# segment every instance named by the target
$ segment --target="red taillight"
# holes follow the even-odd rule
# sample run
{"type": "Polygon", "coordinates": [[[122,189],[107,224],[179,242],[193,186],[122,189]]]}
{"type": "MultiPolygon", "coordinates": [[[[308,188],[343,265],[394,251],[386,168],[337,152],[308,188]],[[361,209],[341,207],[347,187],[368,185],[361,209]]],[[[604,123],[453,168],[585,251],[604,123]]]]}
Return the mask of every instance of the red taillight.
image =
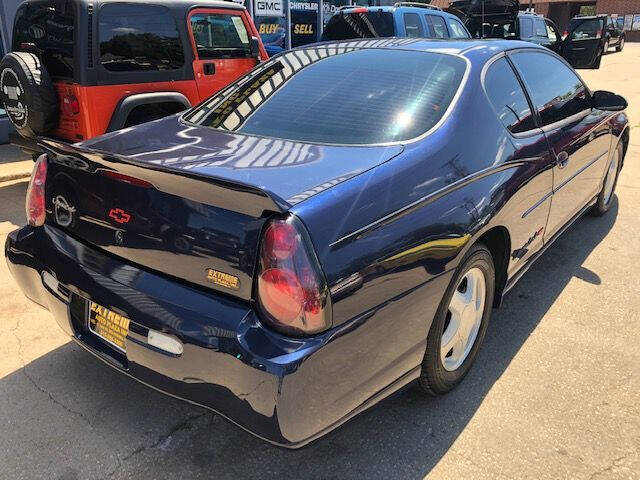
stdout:
{"type": "Polygon", "coordinates": [[[566,38],[568,36],[568,32],[569,31],[565,30],[562,36],[564,38],[566,38]]]}
{"type": "Polygon", "coordinates": [[[261,244],[257,285],[257,300],[264,318],[268,324],[285,333],[295,335],[307,335],[325,330],[331,326],[331,301],[326,281],[320,267],[305,229],[294,216],[284,220],[274,220],[269,224],[264,232],[261,244]]]}
{"type": "Polygon", "coordinates": [[[45,207],[45,186],[47,171],[47,156],[44,154],[39,157],[34,166],[26,195],[26,213],[28,224],[34,226],[42,226],[45,221],[46,212],[45,207]]]}
{"type": "Polygon", "coordinates": [[[359,8],[352,9],[350,13],[365,13],[367,12],[367,8],[363,7],[359,7],[359,8]]]}
{"type": "Polygon", "coordinates": [[[118,181],[132,185],[145,188],[152,188],[153,186],[151,183],[141,179],[110,170],[102,170],[101,173],[105,176],[118,181]]]}
{"type": "Polygon", "coordinates": [[[68,115],[70,114],[77,115],[80,111],[80,104],[77,98],[73,94],[68,94],[62,98],[63,104],[63,109],[64,113],[68,115]]]}

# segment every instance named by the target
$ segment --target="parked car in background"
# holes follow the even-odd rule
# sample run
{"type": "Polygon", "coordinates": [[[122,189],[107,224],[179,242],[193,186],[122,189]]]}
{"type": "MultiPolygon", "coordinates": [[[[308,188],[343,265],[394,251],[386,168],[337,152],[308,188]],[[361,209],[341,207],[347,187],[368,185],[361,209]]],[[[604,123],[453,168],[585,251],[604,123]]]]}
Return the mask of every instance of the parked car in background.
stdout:
{"type": "Polygon", "coordinates": [[[436,38],[440,39],[457,38],[470,38],[470,34],[456,16],[443,12],[440,8],[426,4],[413,2],[400,2],[390,6],[377,6],[373,7],[353,6],[341,7],[339,11],[330,18],[323,32],[322,39],[331,41],[361,38],[400,37],[419,38],[436,38]]]}
{"type": "Polygon", "coordinates": [[[74,142],[185,110],[213,94],[250,70],[262,59],[267,58],[252,20],[243,6],[231,2],[212,0],[127,1],[109,0],[90,1],[86,0],[27,0],[18,9],[14,22],[13,49],[0,63],[0,100],[21,137],[15,136],[12,140],[27,149],[36,150],[35,136],[48,136],[74,142]]]}
{"type": "Polygon", "coordinates": [[[434,40],[395,38],[321,43],[285,52],[267,61],[225,90],[187,112],[74,144],[45,139],[27,193],[28,225],[8,235],[5,251],[11,273],[27,297],[48,308],[61,328],[80,345],[114,368],[157,389],[214,410],[263,439],[291,448],[306,444],[416,379],[424,393],[442,395],[460,383],[471,367],[485,335],[492,308],[567,227],[587,210],[599,216],[609,211],[630,138],[625,99],[610,92],[590,90],[564,60],[546,48],[518,41],[434,40]]]}
{"type": "Polygon", "coordinates": [[[600,37],[602,44],[603,52],[607,53],[610,47],[615,47],[617,51],[623,51],[625,40],[625,35],[623,25],[613,20],[610,15],[598,15],[596,16],[577,16],[571,19],[565,35],[566,37],[570,31],[577,31],[579,35],[584,35],[592,37],[600,37]],[[577,25],[581,28],[576,29],[577,25]]]}
{"type": "Polygon", "coordinates": [[[520,40],[531,42],[544,46],[564,57],[575,68],[599,68],[605,45],[601,35],[602,27],[599,34],[595,23],[586,17],[573,23],[564,37],[553,21],[541,15],[531,12],[519,11],[519,0],[454,0],[446,10],[458,16],[469,30],[473,38],[494,38],[520,40]]]}

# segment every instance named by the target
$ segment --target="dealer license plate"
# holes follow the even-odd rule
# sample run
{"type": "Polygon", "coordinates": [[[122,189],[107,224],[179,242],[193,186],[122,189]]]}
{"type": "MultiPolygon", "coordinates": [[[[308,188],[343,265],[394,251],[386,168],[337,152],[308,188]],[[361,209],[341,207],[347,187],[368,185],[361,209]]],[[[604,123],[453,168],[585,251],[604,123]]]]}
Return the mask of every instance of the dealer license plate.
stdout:
{"type": "Polygon", "coordinates": [[[94,302],[90,302],[89,307],[89,316],[88,321],[90,330],[98,336],[121,351],[125,353],[125,339],[128,333],[129,329],[130,320],[126,317],[104,307],[94,302]]]}

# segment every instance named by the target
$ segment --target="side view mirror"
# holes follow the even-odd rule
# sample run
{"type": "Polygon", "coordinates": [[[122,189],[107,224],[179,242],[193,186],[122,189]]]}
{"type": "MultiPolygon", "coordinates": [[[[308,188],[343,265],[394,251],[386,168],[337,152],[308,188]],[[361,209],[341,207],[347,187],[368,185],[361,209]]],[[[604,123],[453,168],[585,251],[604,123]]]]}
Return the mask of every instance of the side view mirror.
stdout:
{"type": "Polygon", "coordinates": [[[259,59],[259,41],[257,37],[252,36],[250,39],[250,48],[251,56],[254,58],[259,59]]]}
{"type": "Polygon", "coordinates": [[[592,93],[592,107],[604,111],[620,111],[626,109],[628,105],[626,99],[623,97],[614,93],[602,90],[599,90],[592,93]]]}

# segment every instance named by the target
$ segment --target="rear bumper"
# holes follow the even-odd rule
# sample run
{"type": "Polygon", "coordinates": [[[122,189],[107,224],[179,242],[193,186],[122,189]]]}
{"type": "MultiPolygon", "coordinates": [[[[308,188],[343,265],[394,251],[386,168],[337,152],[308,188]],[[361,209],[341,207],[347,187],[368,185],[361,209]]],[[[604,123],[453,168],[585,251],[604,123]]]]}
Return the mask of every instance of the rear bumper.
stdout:
{"type": "Polygon", "coordinates": [[[357,383],[347,377],[337,378],[336,371],[343,370],[344,351],[351,355],[358,328],[352,324],[341,332],[330,331],[324,336],[302,339],[289,339],[263,328],[250,306],[245,303],[186,286],[162,276],[141,270],[91,248],[52,227],[31,228],[27,226],[13,232],[6,238],[5,253],[11,273],[27,297],[48,309],[62,329],[80,345],[113,367],[148,385],[165,393],[211,409],[252,433],[272,443],[293,448],[306,444],[417,377],[420,353],[393,365],[393,369],[357,383]],[[130,331],[126,341],[126,355],[109,346],[88,330],[86,316],[88,299],[125,314],[131,319],[130,331]],[[146,343],[149,329],[171,334],[184,342],[184,353],[178,356],[161,351],[146,343]]]}

